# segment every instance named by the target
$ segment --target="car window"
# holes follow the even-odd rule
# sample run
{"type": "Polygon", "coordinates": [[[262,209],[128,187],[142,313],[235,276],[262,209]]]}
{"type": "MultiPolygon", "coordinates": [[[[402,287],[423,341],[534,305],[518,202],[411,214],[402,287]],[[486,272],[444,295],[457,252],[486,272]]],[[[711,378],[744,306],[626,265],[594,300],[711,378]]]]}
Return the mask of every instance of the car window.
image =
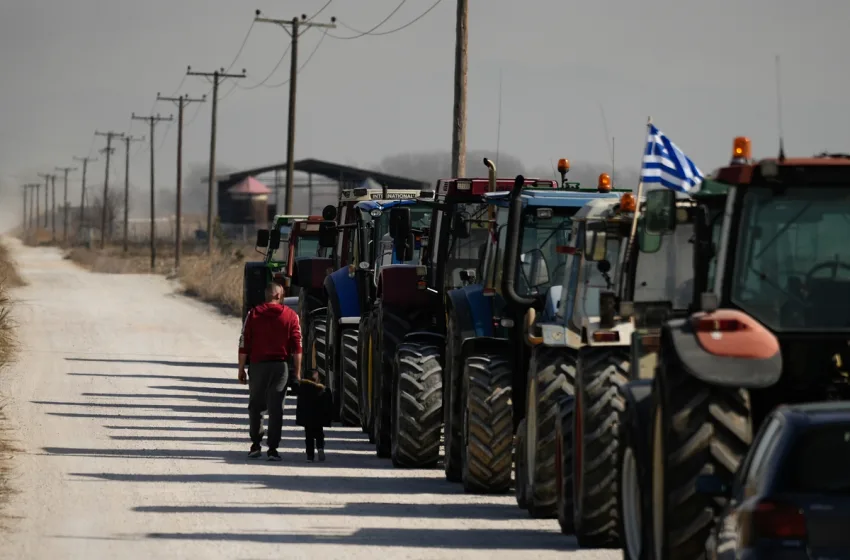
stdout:
{"type": "Polygon", "coordinates": [[[746,475],[746,485],[748,489],[755,489],[759,482],[765,467],[768,463],[767,458],[778,440],[781,423],[779,418],[773,417],[762,433],[754,448],[751,460],[746,475]]]}
{"type": "Polygon", "coordinates": [[[781,481],[782,489],[787,492],[812,493],[850,494],[850,421],[837,424],[811,427],[802,432],[791,447],[788,458],[784,463],[781,481]]]}

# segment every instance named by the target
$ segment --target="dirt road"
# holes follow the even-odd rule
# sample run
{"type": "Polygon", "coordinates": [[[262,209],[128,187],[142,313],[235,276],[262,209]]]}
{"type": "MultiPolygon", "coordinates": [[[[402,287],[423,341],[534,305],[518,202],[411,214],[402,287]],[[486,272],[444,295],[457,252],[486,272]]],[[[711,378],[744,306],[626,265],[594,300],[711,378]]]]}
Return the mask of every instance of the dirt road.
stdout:
{"type": "Polygon", "coordinates": [[[9,397],[7,410],[23,452],[14,459],[16,470],[9,535],[0,537],[0,557],[26,559],[86,558],[521,558],[619,558],[614,551],[577,551],[574,540],[559,534],[556,521],[533,521],[516,508],[513,497],[465,496],[459,486],[445,482],[440,470],[393,470],[387,460],[379,460],[359,429],[330,429],[327,463],[307,464],[302,449],[302,431],[294,426],[290,399],[284,430],[283,463],[247,461],[246,389],[236,383],[235,353],[240,324],[205,305],[175,294],[174,286],[162,277],[94,274],[79,269],[52,249],[25,249],[16,244],[15,253],[28,286],[15,292],[23,351],[18,365],[3,377],[1,391],[9,397]]]}

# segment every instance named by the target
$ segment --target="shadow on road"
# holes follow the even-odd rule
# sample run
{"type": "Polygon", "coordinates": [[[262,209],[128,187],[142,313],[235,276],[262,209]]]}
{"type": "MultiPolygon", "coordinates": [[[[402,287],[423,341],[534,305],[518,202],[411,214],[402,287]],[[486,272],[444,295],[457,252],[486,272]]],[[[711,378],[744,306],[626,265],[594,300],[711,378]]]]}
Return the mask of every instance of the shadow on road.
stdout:
{"type": "Polygon", "coordinates": [[[331,516],[376,517],[408,518],[513,520],[522,516],[522,512],[513,507],[509,507],[503,504],[461,504],[457,503],[439,504],[404,504],[388,502],[349,502],[344,504],[327,506],[308,506],[297,504],[280,504],[258,505],[253,504],[216,506],[212,505],[172,506],[139,506],[132,509],[137,512],[164,514],[197,514],[202,513],[231,515],[236,514],[331,516]]]}
{"type": "Polygon", "coordinates": [[[235,363],[219,362],[191,362],[163,360],[118,359],[90,358],[64,358],[68,361],[79,362],[110,363],[123,363],[132,364],[130,363],[161,365],[181,367],[216,368],[225,368],[236,369],[239,365],[235,363]]]}
{"type": "Polygon", "coordinates": [[[149,533],[147,537],[157,539],[229,541],[281,544],[317,544],[431,548],[493,550],[576,550],[575,540],[559,534],[530,530],[481,529],[429,529],[425,528],[403,529],[363,528],[348,534],[308,534],[297,532],[237,533],[149,533]]]}
{"type": "Polygon", "coordinates": [[[133,379],[155,379],[162,380],[173,379],[191,383],[214,383],[228,385],[237,385],[238,383],[235,376],[231,379],[207,377],[171,375],[143,374],[129,374],[81,373],[74,372],[66,374],[70,376],[95,377],[104,377],[116,380],[124,378],[133,379]]]}

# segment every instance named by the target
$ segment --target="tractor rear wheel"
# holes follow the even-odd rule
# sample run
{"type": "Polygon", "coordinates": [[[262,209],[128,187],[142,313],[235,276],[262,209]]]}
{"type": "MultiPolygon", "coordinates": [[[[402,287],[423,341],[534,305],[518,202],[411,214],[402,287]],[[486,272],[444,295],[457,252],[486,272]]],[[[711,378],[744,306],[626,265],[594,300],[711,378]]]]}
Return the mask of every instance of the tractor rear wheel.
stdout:
{"type": "MultiPolygon", "coordinates": [[[[309,342],[310,330],[310,312],[314,310],[325,306],[321,299],[313,295],[309,295],[307,289],[301,289],[299,293],[298,308],[298,312],[302,337],[302,342],[303,350],[306,356],[312,347],[309,342]]],[[[310,367],[310,360],[306,358],[302,360],[302,366],[301,377],[306,378],[307,369],[310,367]]]]}
{"type": "Polygon", "coordinates": [[[556,425],[556,483],[557,495],[556,506],[559,525],[563,534],[568,535],[574,534],[573,511],[573,432],[575,400],[575,396],[563,394],[558,401],[558,421],[556,425]]]}
{"type": "Polygon", "coordinates": [[[414,323],[409,317],[409,313],[386,306],[379,300],[372,323],[373,342],[375,351],[373,359],[373,397],[374,433],[377,456],[388,459],[391,455],[392,429],[392,397],[395,359],[398,346],[406,334],[411,331],[414,323]]]}
{"type": "Polygon", "coordinates": [[[394,466],[413,468],[433,468],[438,463],[440,452],[440,433],[442,418],[442,369],[440,365],[441,352],[437,345],[425,342],[404,342],[398,347],[396,355],[393,398],[393,409],[392,458],[394,466]]]}
{"type": "Polygon", "coordinates": [[[462,429],[461,424],[463,361],[461,354],[459,331],[455,314],[452,310],[449,316],[447,326],[446,352],[444,362],[445,366],[443,394],[444,452],[444,467],[446,479],[451,482],[462,482],[462,429]]]}
{"type": "Polygon", "coordinates": [[[516,502],[520,509],[527,509],[527,501],[528,493],[527,476],[525,471],[526,451],[525,433],[526,431],[526,419],[521,420],[516,432],[514,448],[514,485],[516,502]]]}
{"type": "Polygon", "coordinates": [[[618,470],[619,476],[618,519],[624,560],[647,560],[649,556],[649,541],[646,537],[646,526],[650,523],[647,514],[649,507],[646,501],[649,497],[648,449],[648,421],[642,420],[641,407],[649,408],[649,396],[644,403],[626,401],[624,411],[620,413],[619,426],[618,470]]]}
{"type": "Polygon", "coordinates": [[[526,463],[529,491],[527,506],[530,515],[535,518],[555,518],[557,514],[556,457],[556,426],[558,419],[558,401],[561,396],[574,394],[576,362],[575,352],[561,348],[538,346],[533,351],[529,370],[531,373],[527,395],[526,410],[526,463]]]}
{"type": "Polygon", "coordinates": [[[463,486],[466,493],[504,493],[509,491],[511,482],[513,435],[512,366],[505,356],[494,354],[477,354],[466,357],[464,369],[464,391],[465,406],[463,412],[463,486]]]}
{"type": "Polygon", "coordinates": [[[313,315],[311,322],[310,329],[311,350],[313,359],[313,367],[319,371],[319,376],[320,382],[329,387],[331,383],[329,376],[329,370],[327,362],[327,314],[313,315]]]}
{"type": "Polygon", "coordinates": [[[575,535],[580,546],[584,548],[611,548],[620,546],[620,537],[618,529],[617,508],[619,474],[617,470],[618,446],[618,424],[619,414],[625,407],[624,399],[618,388],[628,382],[629,360],[630,355],[628,347],[585,347],[579,350],[577,368],[576,403],[574,430],[574,513],[575,535]]]}
{"type": "Polygon", "coordinates": [[[746,389],[711,385],[690,376],[682,368],[672,349],[666,349],[663,337],[652,393],[651,469],[652,477],[651,493],[653,557],[660,560],[701,557],[716,514],[724,505],[721,501],[696,491],[696,481],[699,475],[708,472],[720,477],[731,484],[734,474],[752,442],[752,424],[750,395],[746,389]]]}
{"type": "Polygon", "coordinates": [[[358,333],[358,366],[359,378],[358,383],[360,423],[363,432],[370,436],[370,444],[375,442],[371,440],[374,421],[372,394],[373,390],[373,376],[372,372],[373,354],[372,321],[372,313],[361,317],[358,333]]]}
{"type": "Polygon", "coordinates": [[[341,331],[341,363],[340,368],[342,380],[340,388],[340,420],[343,426],[355,426],[359,425],[358,349],[359,345],[359,330],[355,328],[346,328],[341,331]]]}

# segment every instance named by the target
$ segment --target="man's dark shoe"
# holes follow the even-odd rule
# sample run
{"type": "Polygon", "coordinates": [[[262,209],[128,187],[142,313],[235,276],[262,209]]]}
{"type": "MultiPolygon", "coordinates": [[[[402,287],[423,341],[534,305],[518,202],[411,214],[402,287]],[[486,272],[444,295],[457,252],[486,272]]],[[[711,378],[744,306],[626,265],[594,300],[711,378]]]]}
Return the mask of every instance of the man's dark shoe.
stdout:
{"type": "Polygon", "coordinates": [[[324,462],[325,460],[325,453],[324,449],[320,449],[322,448],[318,449],[318,461],[320,462],[324,462]]]}
{"type": "Polygon", "coordinates": [[[268,460],[271,461],[279,462],[282,460],[276,449],[269,449],[267,453],[268,457],[268,460]]]}
{"type": "Polygon", "coordinates": [[[252,459],[260,458],[261,454],[261,446],[258,444],[253,444],[249,452],[248,457],[252,459]]]}

